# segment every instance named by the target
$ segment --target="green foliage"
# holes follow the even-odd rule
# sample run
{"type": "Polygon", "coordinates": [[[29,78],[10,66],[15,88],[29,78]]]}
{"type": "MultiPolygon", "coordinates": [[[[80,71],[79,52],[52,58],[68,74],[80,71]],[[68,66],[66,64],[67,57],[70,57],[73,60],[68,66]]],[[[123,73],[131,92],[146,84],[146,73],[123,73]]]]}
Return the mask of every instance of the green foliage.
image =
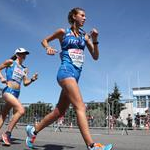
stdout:
{"type": "Polygon", "coordinates": [[[120,113],[124,108],[125,110],[125,105],[122,103],[121,102],[120,98],[122,97],[118,87],[116,83],[115,84],[115,85],[112,93],[109,93],[108,98],[108,102],[110,105],[110,113],[111,115],[116,117],[117,118],[118,118],[120,113]]]}
{"type": "Polygon", "coordinates": [[[36,121],[34,120],[41,120],[44,116],[52,111],[53,105],[51,104],[44,103],[40,101],[39,102],[30,104],[30,105],[25,107],[26,111],[25,115],[21,118],[20,122],[24,122],[24,123],[28,122],[33,123],[36,121]]]}
{"type": "Polygon", "coordinates": [[[77,126],[76,115],[75,111],[72,105],[71,106],[70,104],[69,109],[68,108],[65,114],[65,124],[69,126],[72,122],[73,126],[77,126]]]}
{"type": "Polygon", "coordinates": [[[87,116],[89,124],[89,126],[94,127],[95,127],[99,126],[104,127],[106,123],[105,120],[106,120],[105,109],[106,106],[105,105],[107,104],[103,103],[98,103],[93,101],[89,103],[87,103],[87,116]]]}
{"type": "MultiPolygon", "coordinates": [[[[84,104],[86,105],[86,114],[88,121],[90,127],[95,127],[100,126],[104,127],[106,123],[105,120],[106,120],[105,117],[106,119],[105,110],[105,103],[99,103],[92,101],[89,103],[84,104]]],[[[69,108],[66,112],[65,117],[65,123],[66,125],[70,125],[71,122],[74,125],[72,126],[77,126],[77,120],[75,111],[73,107],[72,106],[71,104],[69,108]]]]}

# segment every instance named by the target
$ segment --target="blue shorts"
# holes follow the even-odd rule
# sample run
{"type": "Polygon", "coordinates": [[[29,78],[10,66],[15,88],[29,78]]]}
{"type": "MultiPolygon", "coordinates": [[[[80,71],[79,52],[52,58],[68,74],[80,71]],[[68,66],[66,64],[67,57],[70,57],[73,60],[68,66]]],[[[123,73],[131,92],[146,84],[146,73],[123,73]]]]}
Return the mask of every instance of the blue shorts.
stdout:
{"type": "Polygon", "coordinates": [[[2,94],[6,93],[10,93],[11,94],[17,98],[19,97],[20,91],[20,90],[13,89],[7,86],[7,87],[4,88],[2,92],[2,94]]]}
{"type": "Polygon", "coordinates": [[[77,83],[78,82],[81,72],[81,70],[80,70],[74,66],[70,64],[62,64],[59,69],[57,75],[57,80],[58,82],[64,79],[69,78],[71,77],[76,79],[77,83]]]}

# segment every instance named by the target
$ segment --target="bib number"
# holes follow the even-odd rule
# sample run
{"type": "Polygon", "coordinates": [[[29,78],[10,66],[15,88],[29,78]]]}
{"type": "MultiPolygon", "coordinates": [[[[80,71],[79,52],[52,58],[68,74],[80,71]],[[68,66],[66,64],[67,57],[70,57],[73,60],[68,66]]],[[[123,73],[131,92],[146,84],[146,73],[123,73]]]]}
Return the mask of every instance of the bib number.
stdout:
{"type": "Polygon", "coordinates": [[[80,68],[81,67],[82,67],[84,60],[84,51],[81,49],[68,49],[68,52],[71,59],[74,65],[80,68]]]}

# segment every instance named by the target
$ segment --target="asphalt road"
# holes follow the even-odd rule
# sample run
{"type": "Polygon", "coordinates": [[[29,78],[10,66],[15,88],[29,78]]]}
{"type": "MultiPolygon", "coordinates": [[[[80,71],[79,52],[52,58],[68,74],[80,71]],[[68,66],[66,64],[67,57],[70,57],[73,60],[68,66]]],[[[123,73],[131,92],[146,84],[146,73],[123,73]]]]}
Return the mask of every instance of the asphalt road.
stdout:
{"type": "MultiPolygon", "coordinates": [[[[35,144],[35,149],[38,150],[87,150],[87,149],[81,136],[79,131],[76,129],[64,129],[63,132],[54,132],[54,130],[50,128],[46,128],[40,132],[37,137],[35,144]]],[[[126,135],[127,134],[122,135],[121,132],[113,132],[109,134],[111,135],[106,134],[106,132],[98,130],[95,130],[95,132],[92,131],[92,136],[95,142],[100,142],[104,144],[112,143],[114,146],[113,150],[150,150],[150,131],[148,132],[144,131],[144,135],[142,131],[131,131],[127,132],[130,134],[126,135]]],[[[12,137],[13,141],[11,146],[8,147],[3,144],[3,142],[0,142],[0,150],[30,150],[26,147],[25,143],[25,139],[26,135],[24,126],[19,126],[17,130],[16,127],[13,132],[12,137]]],[[[3,127],[0,131],[0,135],[4,131],[6,127],[3,127]]]]}

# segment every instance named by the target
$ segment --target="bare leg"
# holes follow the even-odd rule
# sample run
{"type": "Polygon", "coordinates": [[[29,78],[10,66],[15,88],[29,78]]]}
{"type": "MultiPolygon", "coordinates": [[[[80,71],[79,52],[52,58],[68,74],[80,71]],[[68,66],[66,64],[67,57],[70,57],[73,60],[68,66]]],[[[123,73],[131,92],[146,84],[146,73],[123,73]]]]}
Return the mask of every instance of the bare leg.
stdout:
{"type": "Polygon", "coordinates": [[[79,127],[80,130],[84,140],[87,145],[89,145],[94,142],[93,141],[90,134],[87,120],[86,116],[86,112],[85,105],[83,102],[82,97],[80,93],[79,88],[76,81],[75,80],[71,78],[72,79],[65,79],[60,82],[60,84],[63,90],[62,91],[60,97],[60,99],[57,106],[54,110],[54,111],[44,117],[44,119],[42,119],[40,123],[35,126],[35,130],[37,133],[41,131],[44,128],[50,124],[51,124],[55,121],[62,115],[64,114],[66,110],[69,106],[70,103],[72,103],[75,109],[77,115],[77,119],[79,127]]]}
{"type": "Polygon", "coordinates": [[[12,107],[12,106],[6,103],[1,114],[0,115],[0,129],[2,127],[7,115],[12,107]]]}
{"type": "Polygon", "coordinates": [[[46,127],[51,124],[55,121],[60,117],[65,114],[65,112],[69,106],[70,104],[68,100],[66,99],[68,99],[66,95],[64,90],[61,91],[63,92],[61,92],[59,101],[55,109],[50,113],[44,117],[41,121],[41,122],[36,125],[35,126],[35,131],[38,133],[39,132],[46,127]]]}
{"type": "Polygon", "coordinates": [[[77,119],[78,125],[84,140],[87,145],[91,145],[89,144],[93,143],[93,141],[90,134],[89,129],[89,128],[86,116],[86,111],[85,104],[83,102],[81,94],[77,83],[75,79],[71,78],[69,79],[65,79],[60,82],[60,84],[67,94],[68,98],[73,105],[77,115],[77,119]]]}
{"type": "Polygon", "coordinates": [[[5,93],[3,96],[4,100],[5,98],[6,103],[12,106],[15,110],[15,112],[11,120],[8,125],[7,130],[11,132],[12,132],[13,129],[16,124],[21,117],[23,114],[24,116],[25,111],[24,107],[22,105],[18,99],[17,99],[12,95],[8,93],[5,93]]]}

